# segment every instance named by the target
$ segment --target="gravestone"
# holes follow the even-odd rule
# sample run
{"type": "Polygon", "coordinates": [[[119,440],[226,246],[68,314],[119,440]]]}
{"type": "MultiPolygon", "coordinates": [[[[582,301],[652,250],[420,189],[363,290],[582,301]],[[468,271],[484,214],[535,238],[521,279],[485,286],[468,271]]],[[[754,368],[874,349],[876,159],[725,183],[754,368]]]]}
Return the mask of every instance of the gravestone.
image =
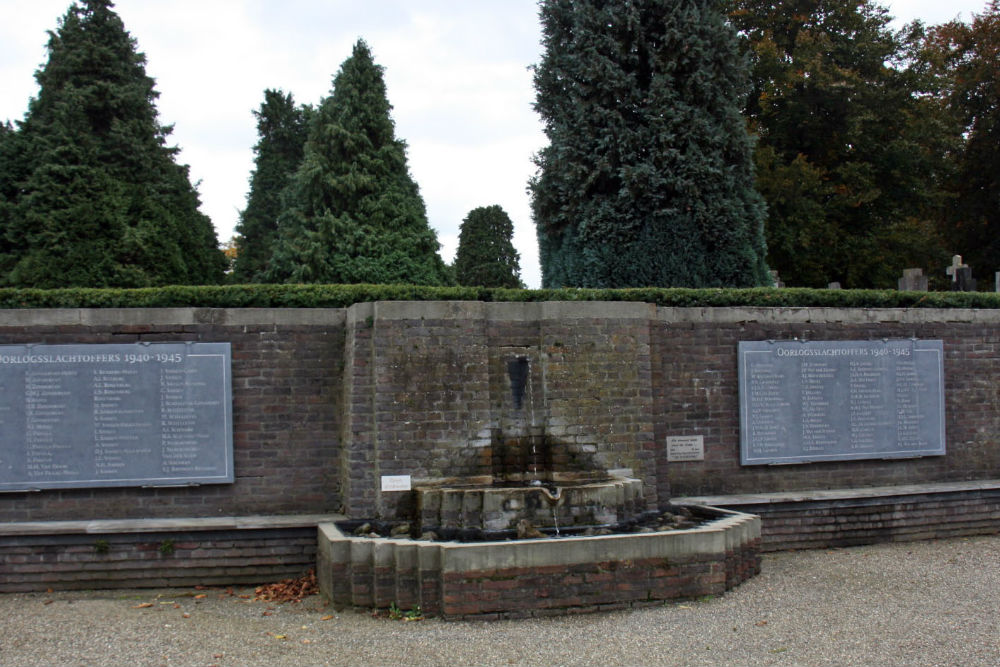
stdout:
{"type": "Polygon", "coordinates": [[[898,291],[928,291],[928,277],[924,276],[922,268],[909,268],[903,270],[903,275],[898,281],[898,291]]]}
{"type": "Polygon", "coordinates": [[[962,255],[955,255],[952,260],[952,264],[946,268],[946,274],[950,276],[952,280],[951,285],[951,291],[972,292],[976,291],[976,281],[972,276],[972,272],[970,267],[962,262],[962,255]]]}
{"type": "Polygon", "coordinates": [[[843,287],[841,287],[841,283],[838,281],[834,281],[836,282],[830,282],[828,285],[828,289],[835,290],[839,290],[843,287]]]}
{"type": "Polygon", "coordinates": [[[781,281],[778,270],[770,270],[770,274],[772,286],[776,288],[782,288],[786,285],[781,281]]]}

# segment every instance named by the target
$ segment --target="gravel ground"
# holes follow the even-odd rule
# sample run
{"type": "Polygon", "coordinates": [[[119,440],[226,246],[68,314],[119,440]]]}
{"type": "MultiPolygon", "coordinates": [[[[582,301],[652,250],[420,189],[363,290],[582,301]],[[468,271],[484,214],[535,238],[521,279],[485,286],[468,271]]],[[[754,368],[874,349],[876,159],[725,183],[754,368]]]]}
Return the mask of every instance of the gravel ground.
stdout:
{"type": "Polygon", "coordinates": [[[194,591],[190,589],[68,592],[0,595],[0,665],[731,665],[998,665],[1000,656],[1000,536],[766,555],[762,574],[720,598],[674,603],[638,611],[546,619],[480,623],[388,620],[353,611],[335,612],[314,596],[296,604],[274,604],[243,599],[252,589],[194,591]]]}

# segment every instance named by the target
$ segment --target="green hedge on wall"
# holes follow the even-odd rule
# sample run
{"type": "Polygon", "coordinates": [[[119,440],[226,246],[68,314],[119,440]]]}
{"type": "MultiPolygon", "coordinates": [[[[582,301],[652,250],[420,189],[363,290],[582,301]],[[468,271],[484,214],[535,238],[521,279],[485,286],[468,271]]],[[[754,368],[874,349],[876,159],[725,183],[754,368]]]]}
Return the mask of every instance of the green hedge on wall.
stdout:
{"type": "Polygon", "coordinates": [[[522,290],[518,289],[461,287],[433,287],[406,285],[363,285],[272,285],[176,286],[136,289],[0,289],[0,308],[144,308],[167,307],[254,308],[338,308],[361,302],[405,300],[410,301],[464,301],[512,302],[573,301],[637,301],[675,307],[828,307],[853,308],[1000,308],[1000,293],[904,292],[889,290],[837,290],[792,288],[716,289],[667,288],[522,290]]]}

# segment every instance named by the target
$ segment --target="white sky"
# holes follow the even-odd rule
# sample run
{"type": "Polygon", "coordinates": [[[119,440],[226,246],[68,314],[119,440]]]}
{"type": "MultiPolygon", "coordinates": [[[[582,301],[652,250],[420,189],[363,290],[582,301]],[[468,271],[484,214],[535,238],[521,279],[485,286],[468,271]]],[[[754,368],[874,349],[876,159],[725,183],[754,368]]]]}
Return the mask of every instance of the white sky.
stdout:
{"type": "MultiPolygon", "coordinates": [[[[173,140],[182,150],[179,161],[190,165],[192,180],[199,184],[203,211],[213,220],[221,242],[230,238],[246,199],[257,134],[252,111],[260,107],[265,87],[291,92],[298,103],[316,103],[329,94],[332,78],[360,36],[368,42],[378,64],[382,65],[398,137],[408,142],[409,169],[421,190],[445,260],[453,260],[460,223],[471,209],[499,203],[515,222],[514,243],[521,256],[522,277],[530,288],[540,286],[537,246],[526,188],[534,167],[530,157],[545,144],[540,122],[531,107],[535,96],[528,67],[541,59],[536,0],[169,0],[118,0],[116,10],[147,59],[147,73],[157,80],[159,121],[174,125],[173,140]]],[[[71,4],[70,0],[0,0],[4,20],[0,25],[0,120],[20,121],[37,89],[32,73],[45,63],[47,35],[71,4]]],[[[884,3],[900,21],[940,22],[982,11],[987,0],[891,0],[884,3]]]]}

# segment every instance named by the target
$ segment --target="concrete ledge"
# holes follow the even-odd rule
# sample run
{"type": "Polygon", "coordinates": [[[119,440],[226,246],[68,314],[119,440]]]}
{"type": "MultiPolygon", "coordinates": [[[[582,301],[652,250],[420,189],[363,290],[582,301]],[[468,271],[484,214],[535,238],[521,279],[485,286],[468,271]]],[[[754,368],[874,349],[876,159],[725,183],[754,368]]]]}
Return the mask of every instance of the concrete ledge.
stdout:
{"type": "Polygon", "coordinates": [[[317,514],[312,515],[240,516],[218,517],[162,519],[104,520],[22,522],[0,524],[0,536],[88,534],[143,533],[233,530],[254,530],[311,527],[346,519],[342,514],[317,514]]]}
{"type": "Polygon", "coordinates": [[[235,309],[209,308],[68,308],[64,309],[0,309],[0,328],[16,327],[61,326],[149,326],[154,327],[204,325],[235,326],[258,325],[284,325],[288,326],[311,325],[342,325],[346,318],[346,310],[335,308],[257,308],[235,309]]]}
{"type": "Polygon", "coordinates": [[[866,498],[924,495],[942,493],[957,493],[973,491],[1000,489],[1000,480],[980,480],[976,481],[933,483],[926,484],[801,491],[778,492],[774,493],[679,497],[671,499],[671,503],[707,505],[718,507],[824,501],[848,500],[866,498]]]}
{"type": "Polygon", "coordinates": [[[912,324],[945,323],[1000,324],[1000,309],[867,308],[789,307],[659,307],[643,302],[562,301],[540,302],[413,301],[362,302],[346,308],[120,308],[8,309],[0,310],[1,328],[47,326],[171,326],[210,325],[226,326],[273,325],[338,325],[355,323],[373,316],[382,319],[474,319],[528,321],[551,319],[584,319],[595,318],[648,320],[669,323],[757,323],[774,324],[817,323],[862,324],[885,323],[912,324]]]}
{"type": "Polygon", "coordinates": [[[378,301],[380,302],[354,304],[348,308],[348,322],[352,323],[372,317],[376,320],[484,320],[525,321],[591,319],[632,319],[649,321],[655,317],[656,309],[654,305],[642,302],[562,301],[538,302],[427,301],[378,301]]]}
{"type": "Polygon", "coordinates": [[[662,307],[657,309],[656,320],[667,323],[721,323],[807,324],[811,323],[864,324],[894,323],[903,324],[957,323],[986,324],[1000,324],[1000,309],[945,309],[923,308],[840,308],[818,307],[708,307],[686,308],[662,307]]]}

